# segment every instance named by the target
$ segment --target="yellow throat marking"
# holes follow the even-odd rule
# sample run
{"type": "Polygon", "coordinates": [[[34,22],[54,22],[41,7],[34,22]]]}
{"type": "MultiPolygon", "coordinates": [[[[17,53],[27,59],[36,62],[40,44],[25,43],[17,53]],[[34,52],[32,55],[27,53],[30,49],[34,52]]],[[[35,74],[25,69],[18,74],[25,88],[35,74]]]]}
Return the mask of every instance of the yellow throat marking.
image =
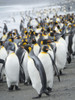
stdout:
{"type": "Polygon", "coordinates": [[[14,52],[10,54],[12,55],[16,54],[14,53],[14,52]]]}
{"type": "Polygon", "coordinates": [[[36,46],[39,44],[36,44],[38,43],[34,44],[36,46]]]}
{"type": "Polygon", "coordinates": [[[43,54],[48,54],[45,52],[40,52],[43,54]]]}

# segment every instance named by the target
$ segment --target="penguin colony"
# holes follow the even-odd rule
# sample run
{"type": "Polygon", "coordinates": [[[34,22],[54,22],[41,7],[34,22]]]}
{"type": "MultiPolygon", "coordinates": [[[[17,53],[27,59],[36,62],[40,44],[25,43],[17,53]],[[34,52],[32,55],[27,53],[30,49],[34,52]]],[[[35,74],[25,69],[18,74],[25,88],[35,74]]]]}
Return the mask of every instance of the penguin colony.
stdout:
{"type": "Polygon", "coordinates": [[[66,62],[71,63],[71,59],[75,54],[75,16],[73,12],[72,14],[60,15],[58,16],[57,14],[51,18],[49,18],[48,14],[45,18],[39,17],[35,18],[29,17],[30,18],[27,24],[27,28],[25,28],[23,24],[25,20],[25,17],[22,21],[21,19],[20,28],[20,34],[17,29],[14,29],[10,31],[8,31],[8,26],[4,22],[3,35],[0,39],[0,81],[3,81],[3,75],[7,76],[6,77],[6,81],[8,88],[9,91],[12,91],[15,87],[15,90],[20,90],[19,85],[19,81],[20,83],[22,82],[25,84],[31,84],[33,88],[37,91],[38,95],[39,96],[33,97],[33,99],[41,97],[43,93],[49,96],[49,95],[52,90],[54,78],[55,74],[57,76],[59,81],[61,81],[60,79],[60,75],[62,75],[65,68],[65,66],[66,62]]]}

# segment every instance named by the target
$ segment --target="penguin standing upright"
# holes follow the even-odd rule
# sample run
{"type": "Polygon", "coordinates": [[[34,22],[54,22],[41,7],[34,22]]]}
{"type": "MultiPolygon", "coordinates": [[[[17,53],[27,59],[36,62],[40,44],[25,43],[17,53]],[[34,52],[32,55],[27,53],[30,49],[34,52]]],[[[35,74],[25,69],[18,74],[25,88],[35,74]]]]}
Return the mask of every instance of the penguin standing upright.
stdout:
{"type": "Polygon", "coordinates": [[[16,54],[19,60],[20,66],[20,70],[19,79],[20,83],[25,81],[25,76],[24,71],[22,65],[24,58],[25,50],[23,48],[19,47],[18,48],[16,52],[16,54]]]}
{"type": "Polygon", "coordinates": [[[38,43],[37,43],[35,38],[34,40],[33,38],[32,43],[34,46],[33,45],[33,50],[35,55],[38,56],[38,55],[40,51],[40,47],[38,43]]]}
{"type": "Polygon", "coordinates": [[[24,69],[25,78],[25,82],[23,83],[28,84],[29,84],[30,80],[29,76],[27,62],[28,64],[28,53],[29,52],[25,51],[24,58],[22,63],[23,71],[24,69]]]}
{"type": "MultiPolygon", "coordinates": [[[[54,74],[53,68],[52,61],[48,53],[47,53],[49,49],[50,48],[46,45],[42,47],[42,51],[39,53],[38,57],[42,63],[44,67],[46,73],[47,81],[47,87],[48,91],[52,92],[51,91],[53,86],[54,74]]],[[[52,55],[50,51],[48,52],[52,55]]]]}
{"type": "Polygon", "coordinates": [[[47,90],[47,86],[46,88],[47,85],[46,74],[43,66],[41,62],[37,56],[36,57],[33,51],[31,46],[29,45],[25,45],[24,47],[27,51],[29,55],[28,59],[28,63],[27,68],[28,66],[28,72],[32,83],[32,87],[38,92],[38,96],[33,98],[40,98],[42,94],[42,93],[46,93],[44,94],[49,95],[48,91],[47,90]]]}
{"type": "Polygon", "coordinates": [[[8,30],[6,23],[4,23],[3,33],[4,31],[6,33],[8,30]]]}
{"type": "Polygon", "coordinates": [[[11,46],[9,46],[8,51],[9,52],[8,56],[6,60],[5,66],[6,78],[7,84],[9,91],[13,90],[13,89],[15,85],[15,89],[18,90],[19,90],[18,86],[19,82],[19,76],[20,66],[19,61],[17,56],[14,52],[14,48],[11,44],[11,46]]]}
{"type": "MultiPolygon", "coordinates": [[[[23,48],[19,47],[16,53],[19,59],[21,69],[20,67],[20,70],[21,74],[20,72],[21,76],[20,74],[20,81],[21,79],[24,83],[25,84],[29,84],[30,80],[27,67],[28,59],[28,52],[23,48]]],[[[28,43],[27,39],[25,39],[21,41],[23,41],[23,42],[19,44],[23,46],[27,44],[28,44],[28,43]]]]}
{"type": "MultiPolygon", "coordinates": [[[[4,45],[3,41],[0,41],[0,59],[3,59],[5,62],[5,60],[7,56],[7,52],[4,46],[4,45]]],[[[0,68],[1,80],[2,78],[2,64],[0,64],[0,68]]]]}
{"type": "Polygon", "coordinates": [[[73,54],[75,57],[75,33],[73,36],[72,42],[73,40],[72,48],[73,54]]]}
{"type": "Polygon", "coordinates": [[[7,36],[5,32],[3,32],[3,36],[1,38],[2,41],[5,41],[7,38],[7,36]]]}
{"type": "Polygon", "coordinates": [[[58,68],[58,69],[60,73],[62,69],[63,70],[65,66],[67,58],[67,45],[65,40],[61,37],[61,39],[60,37],[56,43],[55,41],[56,45],[56,52],[55,56],[56,56],[55,62],[58,68]],[[61,61],[61,59],[62,59],[62,60],[61,61]]]}

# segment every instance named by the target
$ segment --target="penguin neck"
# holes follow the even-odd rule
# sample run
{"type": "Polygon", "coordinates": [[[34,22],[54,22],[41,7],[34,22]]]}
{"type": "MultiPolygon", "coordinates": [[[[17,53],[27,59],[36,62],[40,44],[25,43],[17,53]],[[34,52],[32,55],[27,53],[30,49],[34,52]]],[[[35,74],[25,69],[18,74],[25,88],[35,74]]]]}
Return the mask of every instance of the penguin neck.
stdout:
{"type": "Polygon", "coordinates": [[[1,44],[0,49],[4,47],[4,45],[3,47],[1,44]]]}
{"type": "Polygon", "coordinates": [[[8,53],[8,55],[12,53],[14,53],[14,51],[9,50],[8,53]]]}
{"type": "Polygon", "coordinates": [[[31,57],[35,55],[32,49],[29,54],[30,58],[31,57]]]}

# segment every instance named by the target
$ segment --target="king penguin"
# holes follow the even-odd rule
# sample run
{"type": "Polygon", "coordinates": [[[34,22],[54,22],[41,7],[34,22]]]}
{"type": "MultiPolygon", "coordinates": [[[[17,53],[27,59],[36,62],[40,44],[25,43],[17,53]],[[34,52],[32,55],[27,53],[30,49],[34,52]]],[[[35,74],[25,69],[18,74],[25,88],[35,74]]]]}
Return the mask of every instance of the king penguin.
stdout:
{"type": "MultiPolygon", "coordinates": [[[[51,91],[53,86],[54,74],[52,61],[48,53],[49,47],[46,45],[45,44],[42,48],[42,50],[39,54],[38,57],[42,63],[44,67],[47,79],[47,88],[50,93],[51,91]]],[[[49,53],[50,53],[50,52],[49,51],[49,53]]]]}
{"type": "Polygon", "coordinates": [[[40,60],[34,53],[32,47],[28,44],[29,45],[25,45],[24,47],[27,51],[29,56],[28,57],[28,65],[27,63],[28,71],[32,84],[32,87],[37,91],[38,95],[37,97],[33,97],[33,99],[38,98],[40,98],[43,93],[46,93],[44,94],[49,95],[48,90],[47,92],[47,88],[46,85],[47,87],[47,82],[45,70],[40,60]]]}
{"type": "Polygon", "coordinates": [[[33,38],[32,43],[34,46],[33,45],[33,50],[35,55],[38,56],[38,55],[40,51],[40,47],[38,43],[37,43],[35,38],[34,40],[33,38]]]}
{"type": "Polygon", "coordinates": [[[8,55],[5,63],[5,67],[6,77],[7,84],[9,91],[12,91],[15,85],[15,89],[18,90],[19,90],[18,86],[19,82],[19,75],[20,67],[19,60],[17,56],[14,52],[14,48],[11,44],[11,46],[9,46],[8,50],[9,48],[8,53],[8,55]]]}
{"type": "MultiPolygon", "coordinates": [[[[7,56],[7,52],[4,46],[4,45],[3,41],[0,41],[0,59],[3,59],[5,62],[5,60],[7,56]]],[[[2,71],[3,68],[1,67],[3,67],[1,63],[0,66],[0,68],[1,80],[3,75],[2,74],[3,69],[2,71]]]]}
{"type": "MultiPolygon", "coordinates": [[[[58,69],[60,73],[62,69],[63,70],[65,67],[66,62],[67,58],[67,45],[65,40],[61,37],[57,40],[59,41],[54,42],[56,43],[56,52],[55,56],[56,56],[55,62],[58,68],[58,69]],[[61,59],[62,59],[62,60],[61,61],[61,59]]],[[[62,74],[62,73],[61,72],[61,74],[62,74]]]]}

